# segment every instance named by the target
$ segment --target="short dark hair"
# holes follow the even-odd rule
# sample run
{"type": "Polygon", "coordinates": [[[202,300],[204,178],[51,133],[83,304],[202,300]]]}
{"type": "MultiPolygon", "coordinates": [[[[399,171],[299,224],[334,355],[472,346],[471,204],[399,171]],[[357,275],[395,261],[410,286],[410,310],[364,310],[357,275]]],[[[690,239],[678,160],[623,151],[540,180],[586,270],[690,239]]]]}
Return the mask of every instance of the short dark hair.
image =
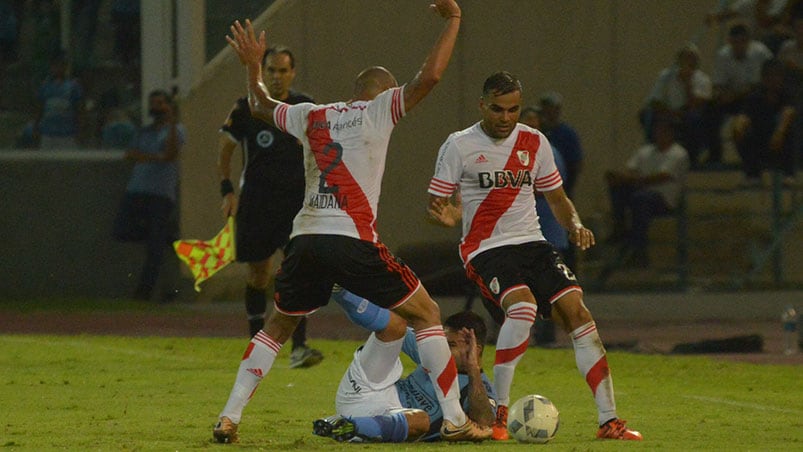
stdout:
{"type": "Polygon", "coordinates": [[[522,85],[518,78],[512,74],[506,71],[500,71],[493,74],[486,79],[483,86],[483,96],[486,96],[490,94],[497,95],[502,95],[517,91],[522,92],[522,85]]]}
{"type": "Polygon", "coordinates": [[[448,317],[443,323],[443,326],[452,330],[458,331],[463,328],[466,328],[473,331],[477,341],[477,344],[481,346],[485,344],[487,333],[487,329],[484,320],[477,314],[472,311],[462,311],[448,317]]]}
{"type": "Polygon", "coordinates": [[[262,62],[263,68],[267,62],[268,57],[273,54],[283,54],[287,55],[290,61],[290,65],[293,70],[295,67],[295,62],[294,55],[291,50],[287,47],[282,45],[276,45],[267,49],[263,55],[262,62]]]}

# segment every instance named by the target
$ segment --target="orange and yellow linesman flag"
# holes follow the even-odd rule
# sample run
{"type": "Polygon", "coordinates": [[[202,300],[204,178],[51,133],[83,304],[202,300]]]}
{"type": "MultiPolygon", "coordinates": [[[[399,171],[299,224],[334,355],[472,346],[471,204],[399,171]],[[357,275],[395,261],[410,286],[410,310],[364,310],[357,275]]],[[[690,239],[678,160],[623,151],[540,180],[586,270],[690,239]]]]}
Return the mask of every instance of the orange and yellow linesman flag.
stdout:
{"type": "Polygon", "coordinates": [[[235,260],[234,233],[234,219],[230,216],[224,228],[212,239],[207,241],[197,240],[177,240],[173,244],[177,257],[187,264],[192,272],[195,280],[194,289],[200,293],[200,283],[204,281],[235,260]]]}

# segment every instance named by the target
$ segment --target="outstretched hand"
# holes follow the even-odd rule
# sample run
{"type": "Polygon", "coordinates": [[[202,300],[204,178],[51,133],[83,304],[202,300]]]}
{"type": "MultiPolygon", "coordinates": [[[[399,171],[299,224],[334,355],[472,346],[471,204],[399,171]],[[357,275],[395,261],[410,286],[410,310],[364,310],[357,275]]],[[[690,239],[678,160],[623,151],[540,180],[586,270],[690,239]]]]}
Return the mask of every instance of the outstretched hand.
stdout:
{"type": "Polygon", "coordinates": [[[429,205],[427,210],[431,219],[440,224],[447,227],[454,227],[458,225],[461,220],[462,214],[462,210],[461,201],[458,194],[455,198],[455,204],[450,203],[449,198],[431,196],[429,205]]]}
{"type": "Polygon", "coordinates": [[[432,10],[443,18],[447,19],[451,17],[461,17],[461,9],[454,0],[435,0],[434,3],[430,4],[430,9],[432,10]]]}
{"type": "Polygon", "coordinates": [[[237,20],[230,28],[231,36],[226,36],[227,41],[237,54],[241,63],[246,66],[251,65],[260,65],[263,56],[267,48],[265,32],[263,30],[257,38],[250,20],[246,18],[244,27],[237,20]]]}
{"type": "Polygon", "coordinates": [[[594,235],[592,231],[586,228],[581,226],[570,231],[569,236],[570,241],[576,245],[579,249],[586,250],[595,244],[595,239],[594,235]]]}

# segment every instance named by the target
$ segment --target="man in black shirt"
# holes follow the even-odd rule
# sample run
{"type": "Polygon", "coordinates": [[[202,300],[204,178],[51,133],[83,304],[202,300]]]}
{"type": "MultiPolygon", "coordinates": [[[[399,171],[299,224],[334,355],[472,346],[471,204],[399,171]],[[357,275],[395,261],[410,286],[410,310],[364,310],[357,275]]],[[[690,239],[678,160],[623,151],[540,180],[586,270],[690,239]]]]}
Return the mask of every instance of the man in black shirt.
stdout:
{"type": "MultiPolygon", "coordinates": [[[[218,173],[221,179],[222,209],[225,216],[235,215],[236,221],[236,261],[248,263],[249,270],[245,299],[251,337],[263,327],[267,304],[266,293],[275,273],[270,256],[281,252],[291,232],[293,220],[304,199],[304,175],[302,146],[295,137],[280,131],[267,123],[252,117],[247,98],[239,98],[221,129],[219,148],[218,173]],[[243,169],[239,199],[230,180],[232,154],[239,143],[243,153],[243,169]]],[[[310,97],[290,89],[296,74],[294,56],[287,47],[277,46],[267,49],[262,61],[266,84],[271,96],[289,104],[313,102],[310,97]]],[[[322,358],[321,352],[306,347],[306,317],[298,326],[292,337],[291,367],[308,367],[319,363],[322,358]]]]}

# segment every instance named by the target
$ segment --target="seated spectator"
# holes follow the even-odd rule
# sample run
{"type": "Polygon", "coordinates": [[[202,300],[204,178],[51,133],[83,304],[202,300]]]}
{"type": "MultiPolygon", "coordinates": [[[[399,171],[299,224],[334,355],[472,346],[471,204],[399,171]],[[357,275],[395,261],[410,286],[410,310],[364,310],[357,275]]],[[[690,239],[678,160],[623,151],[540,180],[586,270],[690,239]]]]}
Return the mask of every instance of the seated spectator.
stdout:
{"type": "Polygon", "coordinates": [[[76,135],[79,128],[78,123],[83,97],[83,90],[77,80],[68,76],[68,63],[64,51],[59,51],[51,59],[49,76],[42,83],[38,90],[37,97],[38,102],[36,116],[34,122],[34,139],[39,141],[40,149],[73,149],[77,147],[76,135]]]}
{"type": "Polygon", "coordinates": [[[713,100],[706,124],[710,131],[709,150],[709,162],[716,163],[721,162],[722,154],[722,144],[719,132],[726,119],[730,118],[738,112],[746,95],[751,92],[760,81],[761,66],[766,61],[773,58],[771,51],[763,44],[750,38],[749,29],[743,24],[737,23],[729,29],[728,43],[717,52],[713,76],[713,100]]]}
{"type": "Polygon", "coordinates": [[[647,250],[649,222],[655,217],[669,214],[679,206],[689,167],[689,158],[685,149],[675,141],[675,131],[676,123],[669,117],[657,117],[653,124],[654,143],[647,144],[639,148],[628,161],[624,171],[608,171],[605,175],[610,194],[614,221],[614,231],[611,241],[624,241],[622,264],[643,267],[650,265],[647,250]]]}
{"type": "Polygon", "coordinates": [[[702,122],[703,114],[712,98],[712,85],[709,76],[699,69],[700,59],[699,51],[696,45],[690,43],[682,48],[677,54],[676,61],[673,66],[665,69],[660,73],[647,99],[642,116],[642,123],[647,133],[648,141],[653,141],[650,136],[652,118],[657,114],[671,114],[680,124],[678,140],[687,150],[693,165],[697,162],[697,158],[701,151],[706,145],[706,130],[702,122]]]}
{"type": "Polygon", "coordinates": [[[758,186],[761,182],[760,175],[762,170],[767,168],[780,170],[784,175],[784,183],[790,185],[795,183],[793,143],[791,131],[796,113],[790,93],[785,87],[783,64],[778,60],[774,59],[764,63],[761,75],[761,85],[745,99],[742,111],[734,120],[734,135],[742,161],[745,178],[743,185],[749,187],[758,186]]]}

